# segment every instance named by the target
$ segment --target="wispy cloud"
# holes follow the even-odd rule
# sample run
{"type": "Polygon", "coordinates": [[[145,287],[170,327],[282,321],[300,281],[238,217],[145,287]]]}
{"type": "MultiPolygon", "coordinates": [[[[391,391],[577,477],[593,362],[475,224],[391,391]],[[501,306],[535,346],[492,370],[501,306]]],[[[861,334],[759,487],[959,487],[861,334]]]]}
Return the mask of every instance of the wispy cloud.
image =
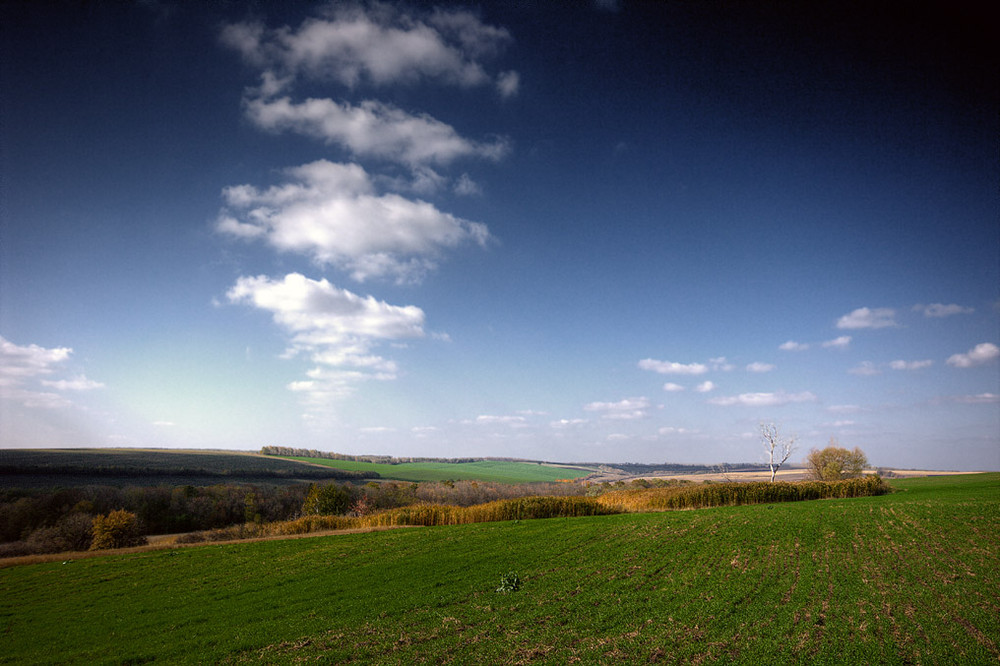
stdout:
{"type": "Polygon", "coordinates": [[[707,365],[699,363],[693,363],[685,364],[676,362],[662,361],[649,358],[638,361],[638,366],[640,369],[647,370],[663,374],[697,375],[706,373],[709,369],[707,365]]]}
{"type": "Polygon", "coordinates": [[[776,365],[760,362],[754,362],[747,365],[745,369],[749,372],[758,373],[764,373],[769,372],[775,369],[776,365]]]}
{"type": "Polygon", "coordinates": [[[958,353],[951,356],[946,360],[948,364],[958,368],[968,368],[973,367],[987,363],[1000,357],[1000,347],[992,343],[979,343],[966,353],[962,354],[958,353]]]}
{"type": "Polygon", "coordinates": [[[809,349],[810,345],[806,343],[801,343],[791,340],[779,345],[779,349],[785,351],[803,351],[809,349]]]}
{"type": "Polygon", "coordinates": [[[716,385],[711,381],[704,381],[696,386],[694,390],[697,392],[704,393],[710,392],[716,388],[716,385]]]}
{"type": "Polygon", "coordinates": [[[870,361],[862,361],[860,364],[848,370],[848,373],[861,376],[871,376],[881,374],[881,371],[876,364],[870,361]]]}
{"type": "Polygon", "coordinates": [[[668,382],[663,385],[663,390],[669,392],[677,392],[684,391],[685,387],[681,385],[672,382],[668,382]]]}
{"type": "Polygon", "coordinates": [[[617,402],[593,402],[584,406],[585,411],[599,412],[604,419],[626,420],[644,418],[647,416],[647,411],[650,405],[650,401],[645,397],[635,397],[621,400],[617,402]]]}
{"type": "Polygon", "coordinates": [[[477,142],[461,137],[453,127],[425,114],[413,115],[392,105],[373,100],[366,100],[357,105],[326,99],[309,99],[296,104],[287,97],[273,99],[258,98],[246,101],[246,112],[249,119],[260,128],[271,131],[290,131],[344,147],[355,157],[380,159],[413,167],[430,164],[447,164],[463,156],[498,160],[509,152],[509,142],[504,139],[496,139],[490,142],[477,142]]]}
{"type": "Polygon", "coordinates": [[[757,407],[764,406],[781,406],[792,403],[814,402],[818,399],[813,393],[808,391],[797,393],[787,393],[780,391],[775,392],[745,393],[733,396],[722,396],[709,399],[710,404],[725,406],[732,406],[736,405],[757,407]]]}
{"type": "Polygon", "coordinates": [[[935,303],[930,305],[918,304],[912,307],[914,311],[922,312],[925,317],[935,317],[939,318],[962,314],[970,314],[975,312],[975,308],[963,306],[956,304],[947,304],[935,303]]]}
{"type": "Polygon", "coordinates": [[[914,361],[894,360],[889,363],[889,367],[894,370],[917,370],[929,367],[935,362],[932,360],[918,360],[914,361]]]}
{"type": "Polygon", "coordinates": [[[217,219],[217,229],[222,233],[245,239],[263,239],[279,250],[306,254],[321,264],[329,264],[349,271],[353,279],[360,282],[370,278],[389,276],[401,283],[419,281],[426,272],[433,269],[442,251],[470,241],[484,246],[491,237],[485,225],[460,219],[424,201],[408,199],[392,193],[378,194],[370,177],[361,166],[320,161],[285,170],[288,182],[263,189],[248,185],[227,187],[223,192],[226,207],[217,219]]]}
{"type": "Polygon", "coordinates": [[[40,389],[44,387],[60,392],[69,391],[83,391],[104,388],[104,384],[79,375],[70,378],[52,379],[47,378],[60,370],[74,351],[67,347],[46,348],[35,344],[18,345],[0,336],[0,399],[13,401],[28,407],[57,408],[71,406],[72,402],[60,393],[40,389]]]}
{"type": "Polygon", "coordinates": [[[852,340],[852,336],[840,336],[834,339],[822,342],[821,347],[828,348],[844,349],[849,346],[852,340]]]}
{"type": "Polygon", "coordinates": [[[897,325],[894,319],[895,315],[895,310],[888,308],[873,308],[863,307],[854,310],[850,313],[839,318],[836,324],[837,328],[844,329],[856,329],[893,327],[897,325]]]}

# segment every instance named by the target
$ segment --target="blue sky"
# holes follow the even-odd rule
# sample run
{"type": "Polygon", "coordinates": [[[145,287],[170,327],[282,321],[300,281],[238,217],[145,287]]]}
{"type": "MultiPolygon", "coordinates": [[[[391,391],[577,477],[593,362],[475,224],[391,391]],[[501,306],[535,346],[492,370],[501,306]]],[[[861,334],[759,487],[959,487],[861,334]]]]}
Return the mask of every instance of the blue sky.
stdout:
{"type": "Polygon", "coordinates": [[[266,444],[405,456],[507,456],[566,461],[711,463],[761,460],[757,423],[773,421],[798,441],[797,459],[831,439],[863,448],[876,465],[953,469],[1000,469],[1000,226],[998,222],[998,97],[986,16],[949,5],[898,16],[868,2],[792,8],[724,3],[179,3],[11,3],[3,8],[2,207],[0,258],[0,446],[138,446],[255,449],[266,444]]]}

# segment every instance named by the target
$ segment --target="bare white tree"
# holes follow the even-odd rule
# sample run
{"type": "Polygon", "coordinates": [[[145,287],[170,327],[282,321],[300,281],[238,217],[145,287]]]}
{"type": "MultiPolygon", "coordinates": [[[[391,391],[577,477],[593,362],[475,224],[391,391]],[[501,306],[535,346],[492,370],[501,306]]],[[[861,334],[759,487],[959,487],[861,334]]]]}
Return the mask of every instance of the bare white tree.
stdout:
{"type": "Polygon", "coordinates": [[[761,439],[771,472],[771,482],[774,482],[777,471],[787,460],[795,449],[795,436],[787,437],[781,436],[778,426],[772,422],[768,423],[760,422],[760,429],[761,439]]]}

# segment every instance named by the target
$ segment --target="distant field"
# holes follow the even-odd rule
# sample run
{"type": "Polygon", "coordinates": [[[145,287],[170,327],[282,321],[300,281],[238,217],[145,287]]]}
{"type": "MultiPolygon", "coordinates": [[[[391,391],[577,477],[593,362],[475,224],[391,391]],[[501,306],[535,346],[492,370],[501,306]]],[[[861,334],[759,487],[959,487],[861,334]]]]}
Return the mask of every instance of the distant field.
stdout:
{"type": "Polygon", "coordinates": [[[0,449],[0,481],[6,487],[34,488],[56,486],[71,487],[91,484],[112,485],[198,485],[252,482],[282,483],[343,479],[350,476],[334,469],[325,470],[296,461],[237,452],[192,451],[134,449],[0,449]]]}
{"type": "Polygon", "coordinates": [[[318,458],[295,457],[290,459],[351,471],[377,472],[381,478],[415,482],[454,480],[474,480],[487,482],[508,483],[550,482],[587,476],[592,470],[544,465],[536,463],[495,461],[483,461],[462,463],[428,462],[389,464],[318,458]]]}
{"type": "Polygon", "coordinates": [[[23,566],[0,570],[0,663],[289,663],[321,659],[328,663],[649,663],[995,664],[1000,658],[1000,473],[891,481],[901,492],[875,497],[611,516],[490,523],[200,547],[23,566]],[[517,571],[522,589],[506,594],[496,592],[502,573],[517,571]]]}

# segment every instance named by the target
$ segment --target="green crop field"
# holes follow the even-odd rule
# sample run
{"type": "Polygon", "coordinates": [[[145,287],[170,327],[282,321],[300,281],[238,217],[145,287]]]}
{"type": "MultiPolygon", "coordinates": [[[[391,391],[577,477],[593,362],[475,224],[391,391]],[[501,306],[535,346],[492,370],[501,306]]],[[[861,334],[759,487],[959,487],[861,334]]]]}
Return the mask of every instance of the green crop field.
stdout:
{"type": "Polygon", "coordinates": [[[319,458],[295,457],[290,459],[317,464],[349,471],[377,472],[381,478],[415,482],[452,480],[471,480],[502,483],[554,482],[559,480],[580,478],[596,470],[561,467],[526,462],[484,461],[458,463],[436,462],[422,462],[393,464],[319,458]]]}
{"type": "Polygon", "coordinates": [[[640,514],[463,525],[200,547],[12,567],[0,571],[0,663],[287,663],[320,659],[330,663],[758,663],[996,664],[1000,655],[1000,473],[893,481],[900,492],[885,496],[640,514]],[[497,593],[502,574],[516,571],[522,584],[516,592],[497,593]]]}

